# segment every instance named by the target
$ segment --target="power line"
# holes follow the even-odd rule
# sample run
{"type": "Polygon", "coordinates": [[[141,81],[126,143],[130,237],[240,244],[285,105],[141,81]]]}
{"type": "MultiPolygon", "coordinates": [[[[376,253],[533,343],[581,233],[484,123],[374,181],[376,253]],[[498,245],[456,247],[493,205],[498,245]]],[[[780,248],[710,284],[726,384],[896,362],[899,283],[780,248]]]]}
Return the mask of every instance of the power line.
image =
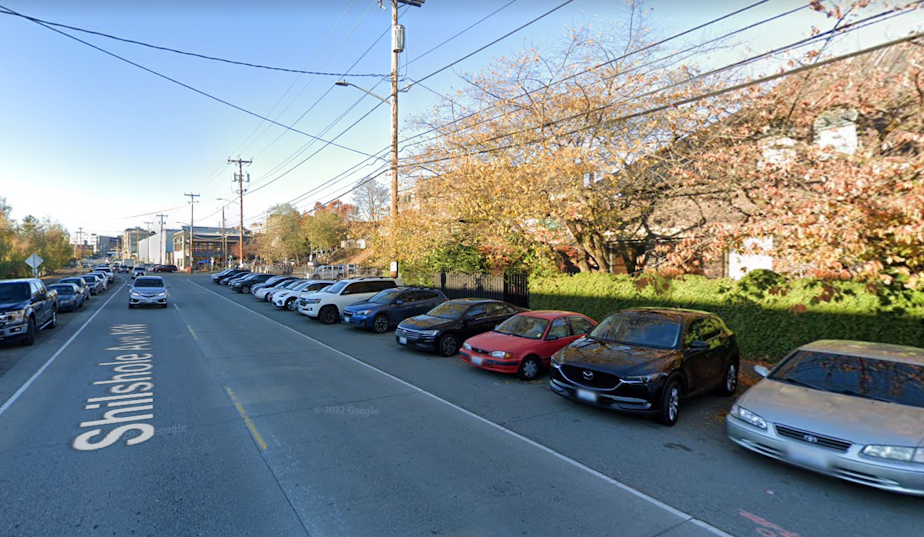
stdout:
{"type": "MultiPolygon", "coordinates": [[[[32,21],[41,26],[79,42],[96,50],[178,85],[213,100],[235,109],[286,129],[323,142],[328,142],[318,137],[288,126],[236,105],[167,76],[81,39],[43,23],[32,21]]],[[[370,156],[369,154],[349,147],[334,143],[330,143],[329,145],[365,156],[370,156]]],[[[12,11],[0,5],[0,9],[6,9],[12,11]]]]}
{"type": "Polygon", "coordinates": [[[420,81],[423,81],[463,61],[488,48],[514,34],[573,2],[575,0],[566,0],[566,1],[552,9],[498,38],[468,54],[449,64],[421,78],[420,81]]]}
{"type": "MultiPolygon", "coordinates": [[[[717,90],[701,94],[614,118],[589,126],[585,126],[560,134],[560,136],[566,136],[603,125],[611,125],[669,109],[694,103],[702,100],[754,86],[803,72],[812,70],[862,55],[924,37],[924,32],[918,32],[908,36],[811,64],[802,66],[717,90]]],[[[411,165],[429,164],[464,157],[490,153],[506,149],[521,147],[527,144],[541,142],[544,138],[540,137],[523,143],[511,144],[445,157],[438,158],[420,162],[411,165]]],[[[543,127],[575,118],[569,117],[540,126],[543,127]]],[[[508,135],[535,129],[525,129],[508,135]]]]}
{"type": "MultiPolygon", "coordinates": [[[[117,41],[182,55],[235,65],[250,67],[260,69],[290,73],[306,74],[321,76],[343,77],[345,73],[320,72],[268,66],[232,60],[184,51],[125,38],[119,37],[104,33],[40,19],[15,12],[4,7],[0,6],[1,14],[16,16],[39,24],[61,28],[98,36],[117,41]]],[[[352,74],[349,76],[362,77],[383,77],[387,74],[352,74]]]]}
{"type": "Polygon", "coordinates": [[[466,28],[420,55],[411,60],[410,60],[405,63],[405,67],[424,57],[452,41],[460,36],[508,7],[518,0],[510,0],[509,2],[484,17],[466,28]]]}

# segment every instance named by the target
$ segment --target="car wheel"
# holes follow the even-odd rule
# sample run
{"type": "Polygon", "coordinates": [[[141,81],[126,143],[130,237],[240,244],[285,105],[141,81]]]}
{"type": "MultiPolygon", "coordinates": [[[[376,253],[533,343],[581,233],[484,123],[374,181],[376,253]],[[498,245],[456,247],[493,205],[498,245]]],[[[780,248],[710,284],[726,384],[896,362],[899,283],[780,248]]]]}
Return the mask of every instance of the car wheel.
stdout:
{"type": "Polygon", "coordinates": [[[373,319],[372,326],[372,332],[379,334],[384,333],[388,331],[390,324],[386,315],[384,314],[379,314],[373,319]]]}
{"type": "Polygon", "coordinates": [[[661,399],[661,406],[655,419],[660,423],[667,426],[674,426],[679,418],[680,400],[682,393],[681,382],[676,378],[669,379],[662,392],[661,399]]]}
{"type": "Polygon", "coordinates": [[[35,340],[36,325],[33,317],[29,317],[27,324],[27,331],[22,340],[21,344],[24,346],[30,346],[34,344],[35,340]]]}
{"type": "Polygon", "coordinates": [[[527,381],[535,380],[538,377],[541,370],[541,365],[539,359],[535,356],[529,356],[523,359],[518,370],[517,375],[519,379],[527,381]]]}
{"type": "Polygon", "coordinates": [[[250,286],[242,286],[241,291],[239,291],[243,294],[244,293],[249,293],[251,288],[250,286]]]}
{"type": "Polygon", "coordinates": [[[330,305],[323,307],[319,313],[319,317],[324,324],[334,324],[338,320],[339,316],[338,310],[335,306],[330,305]]]}
{"type": "Polygon", "coordinates": [[[296,301],[293,297],[292,299],[288,299],[285,304],[286,309],[289,311],[295,311],[296,307],[296,301]]]}
{"type": "Polygon", "coordinates": [[[53,310],[53,311],[51,319],[47,326],[47,328],[53,329],[56,327],[57,323],[57,309],[53,310]]]}
{"type": "Polygon", "coordinates": [[[718,391],[721,396],[731,396],[736,392],[738,385],[738,362],[735,360],[730,360],[726,366],[724,372],[722,384],[718,391]]]}
{"type": "Polygon", "coordinates": [[[458,339],[454,334],[450,333],[441,337],[438,343],[438,351],[440,355],[447,357],[457,354],[459,347],[458,339]]]}

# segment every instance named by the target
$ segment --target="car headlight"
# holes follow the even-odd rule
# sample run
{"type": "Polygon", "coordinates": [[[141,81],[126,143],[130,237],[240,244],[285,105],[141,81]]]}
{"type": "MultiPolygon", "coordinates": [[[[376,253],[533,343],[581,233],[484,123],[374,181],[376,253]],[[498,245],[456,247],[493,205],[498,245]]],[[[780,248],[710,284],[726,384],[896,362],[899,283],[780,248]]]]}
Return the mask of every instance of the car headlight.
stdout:
{"type": "Polygon", "coordinates": [[[439,331],[437,330],[423,330],[418,332],[421,336],[430,337],[436,336],[439,331]]]}
{"type": "Polygon", "coordinates": [[[924,448],[917,448],[897,446],[879,445],[868,445],[862,451],[863,454],[868,456],[899,461],[920,463],[924,464],[924,448]]]}
{"type": "Polygon", "coordinates": [[[131,296],[137,298],[139,298],[141,296],[140,293],[135,292],[131,292],[131,296]]]}
{"type": "Polygon", "coordinates": [[[648,375],[634,376],[621,377],[622,382],[626,384],[648,384],[656,381],[667,374],[663,372],[648,375]]]}
{"type": "Polygon", "coordinates": [[[468,350],[472,350],[472,348],[470,344],[466,342],[464,343],[463,344],[463,349],[468,350]]]}
{"type": "Polygon", "coordinates": [[[157,296],[158,298],[162,298],[167,296],[166,292],[160,292],[162,293],[158,293],[157,296]]]}
{"type": "Polygon", "coordinates": [[[752,425],[761,429],[767,429],[767,423],[762,417],[734,403],[729,413],[733,416],[752,425]]]}
{"type": "Polygon", "coordinates": [[[510,359],[513,357],[511,353],[503,351],[492,351],[490,354],[491,357],[503,359],[510,359]]]}
{"type": "Polygon", "coordinates": [[[303,299],[302,302],[304,304],[316,304],[320,303],[320,299],[303,299]]]}
{"type": "Polygon", "coordinates": [[[356,315],[368,315],[370,314],[372,310],[368,309],[365,310],[357,311],[353,314],[356,315]]]}
{"type": "Polygon", "coordinates": [[[0,315],[0,317],[6,316],[7,320],[16,322],[21,321],[25,318],[25,310],[16,310],[5,313],[5,315],[0,315]]]}

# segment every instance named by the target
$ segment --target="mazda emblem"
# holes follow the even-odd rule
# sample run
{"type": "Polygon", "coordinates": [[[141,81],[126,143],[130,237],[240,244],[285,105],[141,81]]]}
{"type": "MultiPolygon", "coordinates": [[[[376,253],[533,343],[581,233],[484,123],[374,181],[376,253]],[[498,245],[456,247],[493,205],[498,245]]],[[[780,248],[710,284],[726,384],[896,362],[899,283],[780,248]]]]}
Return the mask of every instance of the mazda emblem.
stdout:
{"type": "Polygon", "coordinates": [[[810,435],[804,435],[803,438],[806,442],[812,443],[816,443],[818,442],[818,438],[814,436],[810,435]]]}
{"type": "Polygon", "coordinates": [[[585,370],[584,372],[583,370],[583,376],[585,380],[593,380],[594,376],[593,372],[585,370]]]}

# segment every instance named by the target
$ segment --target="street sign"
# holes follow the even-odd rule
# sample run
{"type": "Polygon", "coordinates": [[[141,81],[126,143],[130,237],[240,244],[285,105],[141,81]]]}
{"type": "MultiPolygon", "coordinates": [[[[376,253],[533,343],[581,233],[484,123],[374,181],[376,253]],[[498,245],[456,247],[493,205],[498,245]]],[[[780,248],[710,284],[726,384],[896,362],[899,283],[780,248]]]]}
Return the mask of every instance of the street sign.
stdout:
{"type": "Polygon", "coordinates": [[[45,261],[41,257],[36,254],[32,254],[29,258],[26,259],[25,263],[32,268],[33,277],[38,277],[38,267],[45,261]]]}
{"type": "Polygon", "coordinates": [[[30,257],[25,260],[25,263],[31,268],[36,269],[45,261],[41,257],[36,254],[32,254],[30,257]]]}

